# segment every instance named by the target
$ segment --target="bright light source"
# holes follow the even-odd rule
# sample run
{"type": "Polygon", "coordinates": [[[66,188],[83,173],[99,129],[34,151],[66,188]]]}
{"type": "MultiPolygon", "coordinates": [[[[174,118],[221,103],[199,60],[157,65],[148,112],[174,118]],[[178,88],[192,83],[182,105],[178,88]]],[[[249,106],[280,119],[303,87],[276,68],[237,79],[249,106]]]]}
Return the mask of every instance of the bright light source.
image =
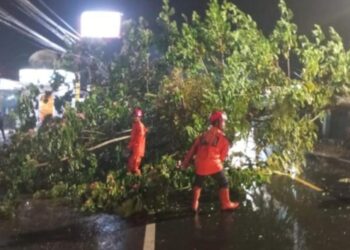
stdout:
{"type": "Polygon", "coordinates": [[[102,38],[120,38],[121,23],[122,13],[118,12],[106,11],[87,11],[82,13],[81,18],[81,37],[102,38]]]}

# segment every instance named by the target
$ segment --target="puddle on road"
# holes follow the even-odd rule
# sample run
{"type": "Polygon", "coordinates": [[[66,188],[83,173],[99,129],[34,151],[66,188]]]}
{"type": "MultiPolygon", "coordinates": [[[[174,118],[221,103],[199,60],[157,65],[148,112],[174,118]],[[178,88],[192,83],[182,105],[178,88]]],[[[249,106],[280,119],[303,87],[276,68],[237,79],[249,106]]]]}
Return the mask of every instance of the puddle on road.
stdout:
{"type": "MultiPolygon", "coordinates": [[[[212,212],[208,213],[209,209],[203,209],[207,212],[200,213],[198,216],[182,218],[178,220],[166,221],[157,224],[157,249],[165,249],[169,250],[176,249],[230,249],[249,250],[253,249],[280,250],[305,250],[309,249],[326,250],[332,249],[343,250],[349,249],[350,219],[350,200],[343,199],[338,195],[343,191],[343,197],[349,196],[350,192],[344,192],[344,186],[332,181],[349,175],[350,168],[335,169],[315,160],[309,166],[305,173],[305,178],[326,189],[326,193],[316,192],[288,178],[281,176],[274,176],[270,184],[259,187],[252,187],[238,210],[232,213],[212,212]]],[[[202,202],[202,207],[211,206],[202,202]]]]}

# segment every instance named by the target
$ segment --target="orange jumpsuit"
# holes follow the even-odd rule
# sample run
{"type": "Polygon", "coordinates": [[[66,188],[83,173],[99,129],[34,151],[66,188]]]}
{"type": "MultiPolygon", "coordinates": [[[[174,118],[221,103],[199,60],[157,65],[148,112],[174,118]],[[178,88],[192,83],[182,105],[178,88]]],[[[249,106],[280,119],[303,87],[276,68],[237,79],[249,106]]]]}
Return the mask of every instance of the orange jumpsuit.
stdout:
{"type": "Polygon", "coordinates": [[[185,157],[183,164],[183,167],[188,167],[192,158],[195,157],[195,168],[196,176],[193,188],[193,192],[192,211],[198,212],[199,200],[204,179],[208,176],[212,176],[218,183],[220,188],[219,190],[219,194],[222,210],[234,210],[239,206],[239,202],[231,202],[230,197],[227,178],[225,176],[223,169],[223,163],[228,154],[229,142],[222,131],[219,127],[212,126],[209,130],[197,138],[190,150],[185,157]]]}
{"type": "Polygon", "coordinates": [[[216,127],[212,127],[202,135],[196,138],[194,143],[184,159],[183,166],[187,168],[192,158],[195,156],[195,171],[197,175],[203,176],[212,175],[217,173],[223,170],[223,162],[226,158],[228,154],[229,146],[229,142],[222,131],[216,127]]]}
{"type": "Polygon", "coordinates": [[[143,123],[140,121],[134,121],[132,127],[131,138],[128,145],[128,149],[132,152],[131,153],[128,160],[128,171],[140,174],[140,167],[141,161],[144,156],[145,151],[146,135],[147,130],[143,123]]]}

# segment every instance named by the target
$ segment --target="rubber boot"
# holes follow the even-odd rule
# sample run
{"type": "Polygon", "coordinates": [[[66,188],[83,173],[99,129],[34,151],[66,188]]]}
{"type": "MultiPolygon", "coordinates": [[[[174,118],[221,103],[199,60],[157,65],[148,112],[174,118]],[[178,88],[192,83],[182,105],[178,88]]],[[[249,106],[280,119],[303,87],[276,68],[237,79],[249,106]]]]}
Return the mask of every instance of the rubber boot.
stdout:
{"type": "Polygon", "coordinates": [[[141,176],[141,170],[139,169],[135,169],[134,174],[137,176],[141,176]]]}
{"type": "Polygon", "coordinates": [[[193,193],[192,210],[195,212],[199,211],[198,210],[199,204],[199,200],[201,192],[201,188],[197,186],[194,186],[193,189],[193,193]]]}
{"type": "Polygon", "coordinates": [[[221,209],[224,210],[233,210],[239,207],[239,203],[237,202],[231,202],[230,200],[229,189],[227,188],[221,188],[219,192],[221,204],[221,209]]]}

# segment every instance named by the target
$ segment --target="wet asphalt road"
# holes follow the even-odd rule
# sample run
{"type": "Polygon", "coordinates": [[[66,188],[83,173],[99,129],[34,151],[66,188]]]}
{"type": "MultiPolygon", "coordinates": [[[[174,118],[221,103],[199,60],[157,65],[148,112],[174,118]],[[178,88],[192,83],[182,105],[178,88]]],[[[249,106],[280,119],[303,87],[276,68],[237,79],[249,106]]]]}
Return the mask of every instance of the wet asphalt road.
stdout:
{"type": "Polygon", "coordinates": [[[308,188],[285,177],[273,177],[271,183],[261,187],[253,187],[248,190],[246,198],[241,201],[241,207],[236,211],[231,213],[218,211],[217,204],[212,208],[212,204],[206,199],[200,203],[202,210],[196,217],[191,213],[186,211],[182,214],[176,214],[157,219],[139,218],[126,221],[114,215],[101,214],[89,217],[83,217],[63,206],[53,206],[42,201],[30,201],[24,203],[18,218],[13,221],[1,221],[0,228],[0,249],[16,250],[53,249],[99,249],[104,250],[121,249],[145,249],[145,243],[151,239],[147,249],[167,250],[192,249],[216,250],[221,249],[253,249],[280,250],[289,249],[298,250],[311,249],[324,250],[328,249],[345,250],[350,249],[350,198],[349,183],[341,183],[337,181],[342,178],[350,177],[350,166],[342,165],[336,163],[314,158],[305,173],[304,178],[327,190],[323,192],[317,192],[308,188]],[[148,223],[155,223],[155,230],[150,234],[145,229],[148,223]]]}

